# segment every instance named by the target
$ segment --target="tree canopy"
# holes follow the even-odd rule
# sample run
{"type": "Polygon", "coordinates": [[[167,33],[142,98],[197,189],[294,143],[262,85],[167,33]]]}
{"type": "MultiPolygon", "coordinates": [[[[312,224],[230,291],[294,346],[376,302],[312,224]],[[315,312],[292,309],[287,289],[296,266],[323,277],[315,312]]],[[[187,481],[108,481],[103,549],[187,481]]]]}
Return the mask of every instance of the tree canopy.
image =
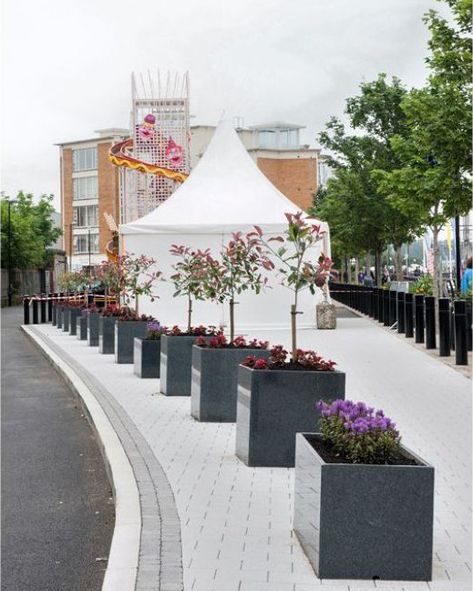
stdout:
{"type": "Polygon", "coordinates": [[[3,197],[0,202],[2,223],[1,232],[1,264],[2,268],[8,267],[9,241],[10,236],[11,255],[12,267],[22,269],[43,267],[48,262],[48,253],[46,249],[56,241],[62,232],[53,222],[51,215],[55,210],[52,204],[53,195],[42,195],[35,204],[33,194],[19,192],[14,201],[8,204],[8,197],[3,197]],[[11,229],[8,222],[8,210],[10,206],[11,229]]]}

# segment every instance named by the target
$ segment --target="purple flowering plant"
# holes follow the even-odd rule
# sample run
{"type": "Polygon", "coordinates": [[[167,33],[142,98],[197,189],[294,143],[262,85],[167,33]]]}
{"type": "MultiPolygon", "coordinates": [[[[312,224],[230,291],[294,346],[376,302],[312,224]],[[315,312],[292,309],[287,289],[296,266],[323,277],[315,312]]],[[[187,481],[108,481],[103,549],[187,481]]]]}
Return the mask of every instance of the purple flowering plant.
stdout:
{"type": "Polygon", "coordinates": [[[320,426],[323,441],[328,444],[336,455],[351,463],[376,464],[383,464],[392,463],[400,453],[400,436],[395,424],[390,418],[386,417],[382,410],[376,410],[362,402],[354,402],[350,400],[339,399],[332,402],[319,401],[316,406],[321,413],[320,426]]]}
{"type": "Polygon", "coordinates": [[[159,340],[163,334],[167,334],[167,328],[163,326],[157,321],[153,320],[153,321],[148,322],[147,326],[146,339],[149,340],[159,340]]]}

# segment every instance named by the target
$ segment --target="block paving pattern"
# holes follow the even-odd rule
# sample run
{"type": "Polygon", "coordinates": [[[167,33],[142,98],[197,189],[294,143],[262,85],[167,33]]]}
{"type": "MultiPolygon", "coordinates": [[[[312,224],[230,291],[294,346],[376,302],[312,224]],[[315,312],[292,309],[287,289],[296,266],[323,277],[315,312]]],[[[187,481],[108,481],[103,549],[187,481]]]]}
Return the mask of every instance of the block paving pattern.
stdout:
{"type": "MultiPolygon", "coordinates": [[[[316,577],[292,530],[294,469],[247,468],[234,455],[235,426],[231,424],[197,423],[190,415],[190,398],[160,396],[157,380],[141,380],[133,374],[133,365],[116,365],[111,357],[97,354],[97,350],[49,325],[38,326],[37,331],[48,337],[112,394],[132,421],[161,466],[173,492],[181,526],[184,591],[313,591],[319,588],[336,591],[363,591],[369,589],[392,591],[471,591],[471,380],[362,318],[341,318],[335,331],[300,330],[299,346],[314,349],[338,362],[338,368],[347,372],[347,396],[383,408],[398,424],[405,444],[436,468],[433,582],[413,582],[338,580],[321,580],[316,577]]],[[[258,331],[254,336],[289,345],[289,334],[285,331],[258,331]]],[[[169,590],[182,588],[169,582],[169,590]]],[[[149,589],[161,587],[149,581],[149,589]]]]}

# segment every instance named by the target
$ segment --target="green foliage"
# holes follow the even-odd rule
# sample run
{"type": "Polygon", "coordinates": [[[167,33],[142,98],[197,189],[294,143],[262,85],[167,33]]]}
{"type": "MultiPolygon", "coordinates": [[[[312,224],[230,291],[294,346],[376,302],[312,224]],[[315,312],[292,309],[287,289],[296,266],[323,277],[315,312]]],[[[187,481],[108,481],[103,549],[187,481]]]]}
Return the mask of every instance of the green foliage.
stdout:
{"type": "Polygon", "coordinates": [[[61,291],[68,292],[68,293],[82,291],[86,289],[89,283],[89,276],[85,271],[69,272],[66,271],[59,276],[58,281],[58,285],[61,291]]]}
{"type": "MultiPolygon", "coordinates": [[[[19,192],[16,198],[16,202],[10,204],[11,224],[11,253],[12,267],[20,269],[44,267],[50,259],[46,247],[51,246],[61,234],[61,230],[55,226],[50,215],[55,211],[52,203],[53,195],[42,195],[36,204],[33,200],[33,195],[19,192]]],[[[8,221],[8,198],[2,198],[1,203],[1,220],[2,224],[1,239],[1,264],[2,268],[8,267],[9,226],[8,221]]]]}
{"type": "Polygon", "coordinates": [[[411,284],[410,287],[412,289],[412,293],[417,294],[432,296],[433,294],[433,277],[429,274],[427,274],[422,277],[418,279],[415,283],[411,284]]]}

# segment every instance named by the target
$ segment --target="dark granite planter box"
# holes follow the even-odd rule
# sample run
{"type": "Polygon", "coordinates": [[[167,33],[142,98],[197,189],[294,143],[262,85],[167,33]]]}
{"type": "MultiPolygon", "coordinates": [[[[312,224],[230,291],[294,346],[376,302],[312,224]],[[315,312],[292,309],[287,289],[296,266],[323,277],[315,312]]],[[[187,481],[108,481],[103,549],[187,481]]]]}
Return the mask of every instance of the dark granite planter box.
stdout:
{"type": "Polygon", "coordinates": [[[247,466],[286,467],[294,467],[295,455],[295,433],[314,431],[318,426],[320,414],[315,407],[317,401],[323,399],[327,401],[345,397],[345,374],[339,371],[325,372],[289,370],[255,370],[239,365],[236,434],[236,454],[247,466]]]}
{"type": "Polygon", "coordinates": [[[69,307],[65,307],[63,308],[62,319],[62,331],[65,332],[69,332],[70,314],[70,309],[69,307]]]}
{"type": "Polygon", "coordinates": [[[83,315],[81,315],[77,320],[77,329],[76,336],[78,340],[87,340],[87,316],[83,315]]]}
{"type": "Polygon", "coordinates": [[[194,345],[192,351],[191,414],[196,420],[206,422],[235,422],[237,409],[238,369],[240,363],[249,355],[253,355],[263,358],[268,358],[270,354],[268,350],[256,349],[206,348],[194,345]]]}
{"type": "Polygon", "coordinates": [[[122,321],[118,320],[115,324],[115,362],[121,364],[126,364],[133,363],[134,347],[134,338],[139,337],[144,338],[146,335],[148,321],[122,321]]]}
{"type": "Polygon", "coordinates": [[[107,317],[101,316],[99,319],[99,353],[106,354],[113,354],[115,350],[114,343],[115,345],[115,332],[114,328],[117,320],[116,317],[107,317]]]}
{"type": "Polygon", "coordinates": [[[75,336],[77,333],[77,322],[78,320],[81,316],[81,309],[77,308],[71,308],[69,312],[69,334],[75,336]]]}
{"type": "Polygon", "coordinates": [[[312,437],[317,434],[299,433],[297,437],[296,449],[294,530],[318,577],[338,579],[375,579],[425,581],[431,580],[432,570],[433,530],[434,469],[404,447],[403,451],[421,465],[381,465],[326,463],[308,441],[307,436],[312,437]]]}
{"type": "Polygon", "coordinates": [[[97,313],[89,313],[87,317],[87,338],[89,346],[99,346],[99,335],[98,331],[99,325],[99,319],[101,315],[97,313]]]}
{"type": "Polygon", "coordinates": [[[190,396],[191,392],[192,358],[192,348],[197,336],[171,336],[163,335],[161,339],[160,374],[160,392],[165,395],[170,396],[190,396]]]}
{"type": "Polygon", "coordinates": [[[150,339],[138,338],[134,337],[134,374],[141,378],[159,378],[160,374],[160,365],[161,339],[150,339]]]}
{"type": "Polygon", "coordinates": [[[56,326],[57,324],[57,309],[58,307],[56,303],[53,303],[52,308],[52,326],[56,326]]]}
{"type": "Polygon", "coordinates": [[[56,326],[58,329],[62,329],[63,315],[64,308],[63,306],[59,306],[57,307],[56,318],[56,326]]]}

